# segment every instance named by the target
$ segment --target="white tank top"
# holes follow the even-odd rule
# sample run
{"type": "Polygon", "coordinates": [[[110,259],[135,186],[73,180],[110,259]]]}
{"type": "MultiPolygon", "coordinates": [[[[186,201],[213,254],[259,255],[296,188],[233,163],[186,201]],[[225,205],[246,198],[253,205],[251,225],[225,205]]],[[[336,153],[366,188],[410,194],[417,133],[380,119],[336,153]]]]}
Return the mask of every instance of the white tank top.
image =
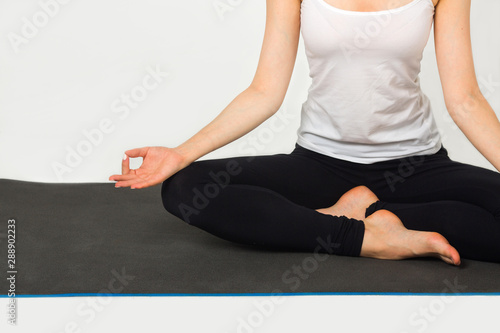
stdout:
{"type": "Polygon", "coordinates": [[[313,151],[336,158],[366,164],[418,154],[433,154],[441,148],[441,139],[432,112],[429,100],[421,90],[419,78],[421,58],[433,24],[434,6],[431,0],[414,0],[408,4],[394,9],[372,12],[347,11],[331,6],[323,0],[303,0],[301,6],[301,29],[312,80],[307,99],[302,105],[300,126],[298,130],[298,144],[313,151]]]}

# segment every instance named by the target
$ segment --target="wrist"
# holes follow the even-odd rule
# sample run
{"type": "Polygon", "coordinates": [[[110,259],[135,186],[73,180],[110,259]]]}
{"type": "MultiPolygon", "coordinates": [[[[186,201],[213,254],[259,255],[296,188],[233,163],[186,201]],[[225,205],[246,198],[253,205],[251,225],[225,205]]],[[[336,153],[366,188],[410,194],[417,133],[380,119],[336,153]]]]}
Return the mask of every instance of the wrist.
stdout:
{"type": "Polygon", "coordinates": [[[199,158],[189,147],[184,144],[181,144],[173,149],[180,158],[180,163],[182,168],[183,168],[189,165],[197,159],[199,158]]]}

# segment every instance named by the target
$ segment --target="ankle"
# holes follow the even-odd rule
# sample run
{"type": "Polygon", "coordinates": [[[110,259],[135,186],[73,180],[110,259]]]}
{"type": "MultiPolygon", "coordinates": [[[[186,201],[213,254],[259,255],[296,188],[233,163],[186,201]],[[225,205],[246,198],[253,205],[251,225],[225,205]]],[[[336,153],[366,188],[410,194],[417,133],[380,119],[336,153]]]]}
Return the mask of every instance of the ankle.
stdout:
{"type": "Polygon", "coordinates": [[[387,204],[386,202],[383,202],[379,200],[377,200],[368,206],[365,211],[365,218],[366,218],[371,215],[375,212],[385,208],[387,204]]]}

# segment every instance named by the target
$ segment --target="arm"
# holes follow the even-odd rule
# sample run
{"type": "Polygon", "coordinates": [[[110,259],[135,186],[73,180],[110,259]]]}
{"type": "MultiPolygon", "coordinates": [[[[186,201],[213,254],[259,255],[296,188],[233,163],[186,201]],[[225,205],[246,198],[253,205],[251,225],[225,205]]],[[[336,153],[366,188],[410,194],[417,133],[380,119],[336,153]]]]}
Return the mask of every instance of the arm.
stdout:
{"type": "Polygon", "coordinates": [[[190,163],[202,156],[227,144],[243,136],[255,128],[277,112],[283,101],[289,84],[296,58],[300,31],[300,0],[267,0],[266,9],[266,25],[263,44],[257,70],[251,85],[231,102],[215,119],[191,138],[176,148],[186,159],[186,163],[190,163]]]}
{"type": "Polygon", "coordinates": [[[267,0],[266,11],[266,24],[264,38],[259,61],[255,76],[249,87],[242,92],[212,121],[184,143],[172,149],[163,147],[148,147],[130,150],[126,152],[127,156],[144,158],[143,164],[138,170],[129,170],[127,157],[122,164],[122,175],[113,175],[109,179],[117,181],[116,187],[127,187],[140,188],[155,185],[163,181],[202,156],[227,144],[241,137],[249,132],[277,112],[283,101],[291,78],[296,57],[300,32],[300,0],[267,0]]]}
{"type": "Polygon", "coordinates": [[[446,106],[453,120],[474,146],[496,169],[500,171],[500,123],[494,111],[482,94],[477,81],[474,67],[470,35],[470,10],[471,0],[439,0],[435,14],[435,35],[436,55],[446,106]]]}

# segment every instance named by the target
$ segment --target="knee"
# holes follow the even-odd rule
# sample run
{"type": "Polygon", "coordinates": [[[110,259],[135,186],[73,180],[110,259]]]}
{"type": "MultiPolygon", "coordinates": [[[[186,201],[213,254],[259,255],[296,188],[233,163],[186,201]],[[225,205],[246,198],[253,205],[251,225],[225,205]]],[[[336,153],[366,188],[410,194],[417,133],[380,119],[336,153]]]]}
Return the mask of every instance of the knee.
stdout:
{"type": "Polygon", "coordinates": [[[225,170],[218,165],[210,161],[199,161],[191,164],[187,167],[181,170],[163,182],[161,192],[163,205],[167,211],[190,224],[197,225],[202,219],[201,214],[205,209],[231,181],[232,174],[227,165],[225,170]]]}
{"type": "Polygon", "coordinates": [[[162,202],[165,209],[170,213],[184,220],[186,220],[182,213],[183,206],[189,206],[189,203],[192,199],[192,192],[201,181],[198,174],[194,171],[192,167],[188,165],[188,167],[178,172],[164,181],[161,190],[162,202]]]}

